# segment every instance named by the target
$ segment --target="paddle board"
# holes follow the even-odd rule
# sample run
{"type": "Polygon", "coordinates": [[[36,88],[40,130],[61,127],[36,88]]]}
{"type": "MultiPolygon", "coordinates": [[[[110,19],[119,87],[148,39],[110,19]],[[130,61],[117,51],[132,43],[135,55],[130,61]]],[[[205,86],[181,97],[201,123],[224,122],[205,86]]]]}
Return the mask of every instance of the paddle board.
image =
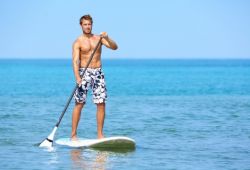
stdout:
{"type": "Polygon", "coordinates": [[[118,137],[109,137],[101,139],[89,139],[79,138],[76,140],[71,140],[71,138],[61,138],[55,141],[56,144],[61,145],[72,147],[87,147],[94,148],[119,149],[131,149],[135,148],[135,142],[133,139],[126,137],[120,136],[116,136],[118,137]]]}

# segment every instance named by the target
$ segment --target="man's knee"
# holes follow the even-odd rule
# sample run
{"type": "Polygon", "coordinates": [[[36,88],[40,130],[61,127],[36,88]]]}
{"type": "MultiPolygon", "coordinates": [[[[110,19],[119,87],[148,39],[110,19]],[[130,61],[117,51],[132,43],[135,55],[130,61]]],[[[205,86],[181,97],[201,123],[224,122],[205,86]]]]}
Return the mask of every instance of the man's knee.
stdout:
{"type": "Polygon", "coordinates": [[[98,108],[102,108],[105,107],[105,103],[98,103],[96,104],[98,108]]]}
{"type": "Polygon", "coordinates": [[[85,103],[77,103],[76,101],[75,106],[76,108],[81,109],[83,108],[84,104],[85,103]]]}

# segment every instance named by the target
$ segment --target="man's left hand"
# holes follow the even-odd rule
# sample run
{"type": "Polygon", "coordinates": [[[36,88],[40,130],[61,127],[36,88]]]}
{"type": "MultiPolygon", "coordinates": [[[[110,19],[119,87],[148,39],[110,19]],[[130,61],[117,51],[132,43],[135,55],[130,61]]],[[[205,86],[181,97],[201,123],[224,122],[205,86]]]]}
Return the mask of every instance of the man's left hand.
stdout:
{"type": "Polygon", "coordinates": [[[106,39],[107,37],[108,39],[108,36],[107,32],[101,32],[100,35],[101,37],[106,39]]]}

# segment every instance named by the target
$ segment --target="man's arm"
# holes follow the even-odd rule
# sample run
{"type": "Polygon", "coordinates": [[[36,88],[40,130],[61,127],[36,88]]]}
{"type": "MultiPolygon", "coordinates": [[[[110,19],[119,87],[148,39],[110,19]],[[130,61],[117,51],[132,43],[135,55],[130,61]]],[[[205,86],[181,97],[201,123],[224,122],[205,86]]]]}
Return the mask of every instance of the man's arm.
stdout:
{"type": "Polygon", "coordinates": [[[72,54],[73,69],[75,77],[77,83],[80,84],[81,82],[81,78],[79,72],[80,59],[79,61],[80,55],[79,57],[80,53],[80,49],[79,44],[76,40],[73,45],[72,54]]]}
{"type": "Polygon", "coordinates": [[[102,40],[102,44],[103,44],[108,48],[115,50],[118,48],[118,47],[115,41],[114,41],[110,38],[109,37],[107,33],[106,32],[102,32],[100,36],[104,38],[102,40]]]}

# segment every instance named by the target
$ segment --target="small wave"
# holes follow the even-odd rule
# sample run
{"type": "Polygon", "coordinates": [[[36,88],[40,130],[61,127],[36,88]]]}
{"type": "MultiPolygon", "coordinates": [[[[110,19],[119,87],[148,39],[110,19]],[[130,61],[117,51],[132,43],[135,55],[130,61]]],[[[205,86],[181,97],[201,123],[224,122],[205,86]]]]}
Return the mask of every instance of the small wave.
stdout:
{"type": "Polygon", "coordinates": [[[16,142],[11,139],[0,139],[0,145],[3,146],[15,146],[18,144],[16,142]]]}

